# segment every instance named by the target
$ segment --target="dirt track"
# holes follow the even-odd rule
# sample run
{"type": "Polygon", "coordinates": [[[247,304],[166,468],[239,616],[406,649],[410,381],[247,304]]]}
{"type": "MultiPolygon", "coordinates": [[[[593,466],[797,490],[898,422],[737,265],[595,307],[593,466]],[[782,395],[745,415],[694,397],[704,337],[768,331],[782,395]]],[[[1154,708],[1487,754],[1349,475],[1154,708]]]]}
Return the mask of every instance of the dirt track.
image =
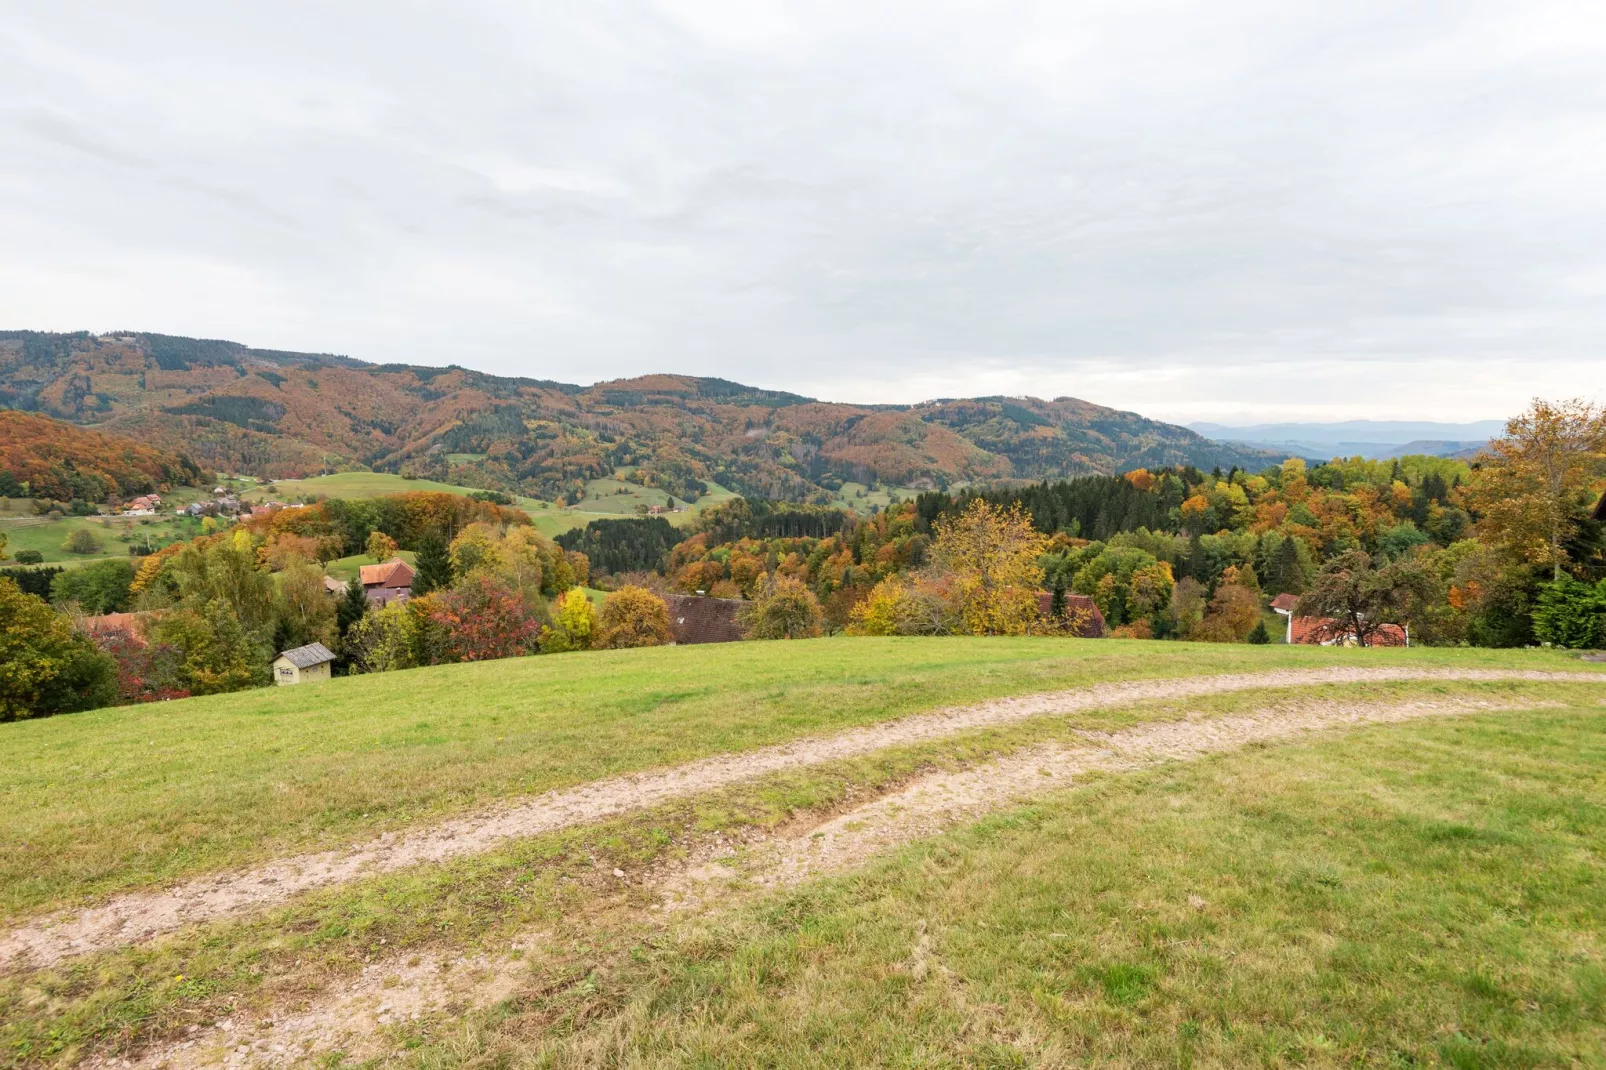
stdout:
{"type": "MultiPolygon", "coordinates": [[[[1513,704],[1462,696],[1404,703],[1364,703],[1322,700],[1268,706],[1252,713],[1145,725],[1110,733],[1085,733],[1085,746],[1038,746],[965,771],[934,774],[822,822],[800,823],[783,835],[630,878],[657,893],[659,907],[679,913],[726,906],[743,893],[790,885],[858,866],[889,850],[1067,786],[1078,776],[1092,771],[1126,771],[1238,749],[1250,743],[1285,740],[1318,731],[1533,706],[1531,700],[1513,704]]],[[[543,933],[524,933],[513,944],[513,953],[461,956],[409,953],[365,967],[360,975],[334,984],[309,1004],[255,1019],[223,1022],[143,1053],[137,1066],[181,1070],[210,1066],[286,1066],[337,1049],[358,1060],[385,1055],[384,1028],[399,1021],[447,1011],[487,1007],[516,993],[532,968],[520,951],[543,942],[543,933]]]]}
{"type": "Polygon", "coordinates": [[[0,936],[0,970],[47,966],[71,957],[132,944],[159,934],[284,902],[300,893],[383,872],[485,852],[508,840],[602,820],[783,770],[801,768],[1048,714],[1061,714],[1148,700],[1167,700],[1263,688],[1370,682],[1544,680],[1606,683],[1603,674],[1340,667],[1113,683],[952,708],[739,754],[714,757],[664,770],[611,778],[466,815],[423,829],[384,836],[349,848],[282,859],[251,870],[203,877],[164,891],[130,893],[84,911],[46,916],[0,936]]]}

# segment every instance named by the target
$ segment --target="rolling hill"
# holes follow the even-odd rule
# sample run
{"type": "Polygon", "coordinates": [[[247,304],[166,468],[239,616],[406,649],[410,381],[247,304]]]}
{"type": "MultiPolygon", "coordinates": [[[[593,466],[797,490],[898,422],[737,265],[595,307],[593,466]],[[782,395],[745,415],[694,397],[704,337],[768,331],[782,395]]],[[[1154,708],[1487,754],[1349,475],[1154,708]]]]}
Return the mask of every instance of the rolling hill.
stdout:
{"type": "Polygon", "coordinates": [[[0,496],[30,495],[63,501],[75,498],[98,503],[113,496],[126,497],[202,482],[205,474],[186,454],[157,448],[127,436],[107,434],[33,413],[0,410],[0,496]]]}
{"type": "Polygon", "coordinates": [[[0,407],[37,411],[186,453],[221,470],[284,478],[361,466],[551,498],[578,498],[586,481],[623,472],[634,482],[690,498],[709,480],[742,493],[779,499],[827,501],[844,481],[942,488],[956,483],[1039,479],[1171,464],[1261,466],[1282,456],[1274,451],[1215,442],[1187,429],[1068,397],[944,399],[915,405],[840,405],[714,378],[659,374],[586,386],[486,374],[462,368],[367,363],[342,356],[254,349],[237,343],[128,332],[101,335],[0,331],[0,407]]]}

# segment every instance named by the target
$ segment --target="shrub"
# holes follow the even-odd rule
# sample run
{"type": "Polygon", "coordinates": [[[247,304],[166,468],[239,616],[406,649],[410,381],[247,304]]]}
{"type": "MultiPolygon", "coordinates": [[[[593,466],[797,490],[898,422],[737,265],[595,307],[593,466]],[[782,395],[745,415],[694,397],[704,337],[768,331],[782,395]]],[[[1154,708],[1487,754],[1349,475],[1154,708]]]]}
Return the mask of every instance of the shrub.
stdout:
{"type": "Polygon", "coordinates": [[[599,646],[612,649],[664,645],[672,642],[667,606],[664,601],[643,587],[625,586],[609,595],[604,603],[599,622],[601,630],[599,646]]]}
{"type": "Polygon", "coordinates": [[[0,722],[93,708],[111,703],[116,697],[116,668],[112,659],[98,650],[90,639],[78,632],[67,618],[38,597],[23,593],[12,580],[0,578],[0,722]]]}
{"type": "Polygon", "coordinates": [[[963,597],[941,576],[917,574],[911,578],[894,573],[880,581],[864,599],[854,604],[848,614],[848,634],[880,636],[901,635],[946,635],[967,633],[963,597]]]}
{"type": "Polygon", "coordinates": [[[782,576],[766,585],[755,601],[743,607],[742,623],[748,639],[795,639],[817,637],[823,633],[823,613],[817,597],[798,579],[782,576]]]}
{"type": "Polygon", "coordinates": [[[1561,578],[1542,587],[1533,616],[1534,635],[1542,642],[1569,649],[1594,649],[1606,647],[1606,580],[1593,587],[1564,574],[1561,578]]]}
{"type": "Polygon", "coordinates": [[[19,564],[29,565],[42,563],[44,559],[42,551],[35,549],[24,549],[17,551],[14,555],[14,560],[19,564]]]}
{"type": "Polygon", "coordinates": [[[63,548],[66,552],[83,555],[98,553],[103,547],[102,540],[93,532],[83,527],[70,532],[63,544],[63,548]]]}
{"type": "Polygon", "coordinates": [[[1263,619],[1258,621],[1255,627],[1248,635],[1247,642],[1253,645],[1267,645],[1271,643],[1271,637],[1263,619]]]}

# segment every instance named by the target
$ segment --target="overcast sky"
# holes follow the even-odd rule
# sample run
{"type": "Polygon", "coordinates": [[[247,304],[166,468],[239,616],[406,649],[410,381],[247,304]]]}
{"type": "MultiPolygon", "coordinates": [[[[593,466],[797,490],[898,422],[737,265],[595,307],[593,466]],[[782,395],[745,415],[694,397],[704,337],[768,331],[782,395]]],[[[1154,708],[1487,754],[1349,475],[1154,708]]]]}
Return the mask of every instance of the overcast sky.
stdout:
{"type": "Polygon", "coordinates": [[[837,400],[892,401],[979,394],[1071,395],[1173,419],[1475,418],[1508,415],[1535,394],[1606,397],[1606,6],[1592,2],[1332,0],[771,3],[757,0],[262,3],[6,1],[0,24],[0,328],[146,330],[584,382],[659,370],[717,375],[837,400]]]}

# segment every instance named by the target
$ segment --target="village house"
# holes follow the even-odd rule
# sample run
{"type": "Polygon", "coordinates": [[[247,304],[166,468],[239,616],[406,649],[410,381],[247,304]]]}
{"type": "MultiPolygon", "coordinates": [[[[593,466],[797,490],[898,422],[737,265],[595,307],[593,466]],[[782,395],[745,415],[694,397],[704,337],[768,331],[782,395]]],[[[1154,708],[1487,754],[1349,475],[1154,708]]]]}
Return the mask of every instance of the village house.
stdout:
{"type": "Polygon", "coordinates": [[[394,601],[405,601],[410,595],[415,572],[413,568],[398,556],[384,563],[360,566],[359,577],[370,605],[382,608],[394,601]]]}
{"type": "Polygon", "coordinates": [[[745,636],[740,623],[739,614],[744,604],[743,600],[676,594],[669,594],[664,599],[668,608],[671,629],[676,644],[691,644],[741,641],[745,636]]]}
{"type": "Polygon", "coordinates": [[[85,633],[95,637],[107,637],[119,633],[125,634],[137,642],[142,642],[140,630],[144,619],[151,614],[143,612],[116,612],[106,614],[86,616],[78,620],[78,625],[85,633]]]}
{"type": "MultiPolygon", "coordinates": [[[[1353,630],[1328,618],[1308,617],[1289,617],[1288,642],[1293,645],[1349,646],[1360,645],[1353,630]]],[[[1369,636],[1368,645],[1375,647],[1406,647],[1410,645],[1408,628],[1395,624],[1380,624],[1369,636]]]]}
{"type": "MultiPolygon", "coordinates": [[[[1285,642],[1291,645],[1355,646],[1359,643],[1352,628],[1339,627],[1329,618],[1295,616],[1300,597],[1290,593],[1281,593],[1270,602],[1271,608],[1286,620],[1285,642]]],[[[1369,637],[1369,646],[1409,647],[1409,628],[1393,624],[1382,624],[1369,637]]]]}
{"type": "Polygon", "coordinates": [[[335,659],[335,655],[320,643],[315,643],[290,649],[279,654],[272,663],[274,681],[276,685],[290,685],[331,679],[331,664],[335,659]]]}
{"type": "MultiPolygon", "coordinates": [[[[1106,635],[1107,623],[1092,596],[1067,591],[1063,593],[1063,618],[1072,624],[1070,634],[1079,638],[1102,638],[1106,635]]],[[[1039,612],[1045,618],[1051,618],[1055,615],[1053,610],[1054,596],[1052,592],[1041,590],[1038,594],[1039,612]]]]}
{"type": "Polygon", "coordinates": [[[1270,606],[1277,614],[1285,618],[1285,643],[1293,644],[1293,615],[1299,600],[1299,595],[1284,592],[1272,599],[1270,606]]]}

